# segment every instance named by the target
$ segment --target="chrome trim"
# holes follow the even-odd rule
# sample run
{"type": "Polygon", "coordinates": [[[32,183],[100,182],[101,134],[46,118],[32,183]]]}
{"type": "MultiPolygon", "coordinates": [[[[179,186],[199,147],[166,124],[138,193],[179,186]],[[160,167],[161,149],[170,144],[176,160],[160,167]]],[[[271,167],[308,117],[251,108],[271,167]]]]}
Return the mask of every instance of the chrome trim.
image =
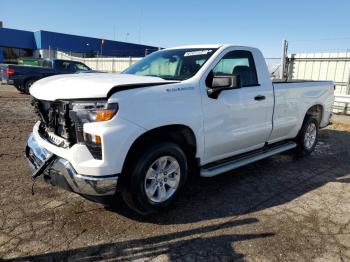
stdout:
{"type": "Polygon", "coordinates": [[[68,161],[62,158],[57,158],[54,162],[47,170],[45,173],[49,176],[63,176],[73,191],[80,194],[98,196],[113,195],[116,189],[118,176],[96,177],[77,174],[74,169],[68,161]]]}
{"type": "Polygon", "coordinates": [[[28,147],[32,150],[28,152],[25,153],[30,154],[26,156],[32,157],[34,158],[33,161],[37,157],[39,161],[34,161],[34,163],[31,163],[35,166],[41,163],[36,163],[39,162],[43,162],[53,154],[49,151],[40,146],[39,145],[36,141],[34,137],[33,133],[31,133],[28,139],[27,143],[27,147],[28,147]],[[32,155],[31,153],[32,151],[32,155]]]}
{"type": "MultiPolygon", "coordinates": [[[[118,175],[104,176],[91,176],[78,174],[72,166],[69,161],[59,156],[44,172],[44,176],[49,183],[67,189],[66,187],[56,181],[62,181],[62,178],[69,186],[69,190],[82,195],[99,196],[106,196],[115,194],[118,179],[118,175]]],[[[52,153],[40,146],[35,139],[32,133],[31,133],[28,139],[26,153],[26,157],[32,169],[35,170],[40,166],[40,162],[42,162],[49,157],[52,153]]]]}

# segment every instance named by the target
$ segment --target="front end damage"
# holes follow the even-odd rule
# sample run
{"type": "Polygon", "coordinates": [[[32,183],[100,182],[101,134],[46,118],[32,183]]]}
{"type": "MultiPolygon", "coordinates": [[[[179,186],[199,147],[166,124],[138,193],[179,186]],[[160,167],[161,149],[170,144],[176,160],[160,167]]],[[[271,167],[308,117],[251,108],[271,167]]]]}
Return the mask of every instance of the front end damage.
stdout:
{"type": "Polygon", "coordinates": [[[48,150],[49,147],[64,151],[68,151],[72,146],[77,145],[84,146],[89,152],[93,159],[102,160],[101,144],[95,144],[84,138],[83,127],[83,123],[77,116],[77,112],[72,110],[73,106],[72,101],[47,101],[33,100],[34,108],[40,119],[33,128],[33,132],[29,136],[26,148],[26,157],[33,172],[32,176],[33,180],[42,175],[45,181],[53,185],[58,186],[69,191],[88,196],[110,196],[115,194],[118,179],[118,175],[93,176],[84,174],[79,174],[68,160],[55,154],[48,150]]]}

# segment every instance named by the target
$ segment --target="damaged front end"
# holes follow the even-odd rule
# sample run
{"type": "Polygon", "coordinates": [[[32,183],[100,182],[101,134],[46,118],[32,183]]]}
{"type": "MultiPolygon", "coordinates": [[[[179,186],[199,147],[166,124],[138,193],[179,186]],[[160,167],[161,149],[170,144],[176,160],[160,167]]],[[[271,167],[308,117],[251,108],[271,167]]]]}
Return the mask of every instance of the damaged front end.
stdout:
{"type": "Polygon", "coordinates": [[[62,100],[58,101],[46,101],[34,99],[32,103],[37,114],[39,115],[41,122],[39,130],[41,136],[51,143],[59,147],[68,148],[77,143],[84,144],[89,150],[92,156],[96,159],[102,159],[102,150],[101,139],[99,136],[95,136],[85,133],[83,127],[86,123],[98,122],[110,120],[118,111],[118,104],[108,104],[106,100],[88,101],[89,100],[81,101],[66,101],[62,100]]]}
{"type": "Polygon", "coordinates": [[[53,144],[60,147],[67,148],[73,145],[78,142],[83,142],[76,139],[82,137],[83,128],[82,127],[82,123],[77,122],[73,122],[69,115],[70,115],[70,101],[46,101],[33,99],[32,104],[36,113],[39,117],[41,122],[39,129],[40,134],[47,140],[53,144]]]}
{"type": "Polygon", "coordinates": [[[43,175],[45,181],[51,184],[82,195],[89,196],[110,196],[115,193],[118,175],[97,176],[85,175],[77,173],[71,163],[66,159],[50,152],[47,148],[58,147],[67,152],[76,144],[85,145],[91,154],[93,159],[99,160],[102,159],[102,148],[101,141],[94,141],[88,134],[84,134],[83,125],[96,120],[94,112],[103,107],[107,104],[102,102],[50,101],[37,100],[35,98],[32,103],[40,119],[34,127],[33,132],[29,137],[26,149],[26,157],[32,169],[33,186],[37,177],[43,175]]]}

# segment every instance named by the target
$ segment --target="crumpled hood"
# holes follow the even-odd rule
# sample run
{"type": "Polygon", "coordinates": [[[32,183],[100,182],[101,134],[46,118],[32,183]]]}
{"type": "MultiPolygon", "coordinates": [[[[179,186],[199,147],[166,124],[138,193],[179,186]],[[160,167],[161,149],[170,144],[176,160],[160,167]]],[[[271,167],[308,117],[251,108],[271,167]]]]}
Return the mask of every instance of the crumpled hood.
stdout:
{"type": "Polygon", "coordinates": [[[30,89],[30,94],[37,99],[51,101],[59,99],[73,99],[96,98],[106,98],[109,92],[113,88],[118,89],[118,86],[125,87],[125,85],[140,85],[145,84],[145,86],[152,84],[164,84],[173,82],[158,77],[142,76],[126,74],[106,73],[89,73],[87,74],[84,73],[80,74],[74,74],[58,75],[45,78],[38,81],[33,84],[30,89]]]}

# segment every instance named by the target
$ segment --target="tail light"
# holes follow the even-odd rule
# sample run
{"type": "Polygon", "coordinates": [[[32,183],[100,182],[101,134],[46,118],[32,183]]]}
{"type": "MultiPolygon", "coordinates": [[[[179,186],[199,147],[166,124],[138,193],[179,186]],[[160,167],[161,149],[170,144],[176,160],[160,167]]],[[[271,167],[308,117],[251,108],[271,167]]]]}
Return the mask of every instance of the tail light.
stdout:
{"type": "Polygon", "coordinates": [[[15,71],[13,70],[15,69],[9,68],[6,69],[6,73],[9,77],[10,76],[14,75],[15,71]]]}

